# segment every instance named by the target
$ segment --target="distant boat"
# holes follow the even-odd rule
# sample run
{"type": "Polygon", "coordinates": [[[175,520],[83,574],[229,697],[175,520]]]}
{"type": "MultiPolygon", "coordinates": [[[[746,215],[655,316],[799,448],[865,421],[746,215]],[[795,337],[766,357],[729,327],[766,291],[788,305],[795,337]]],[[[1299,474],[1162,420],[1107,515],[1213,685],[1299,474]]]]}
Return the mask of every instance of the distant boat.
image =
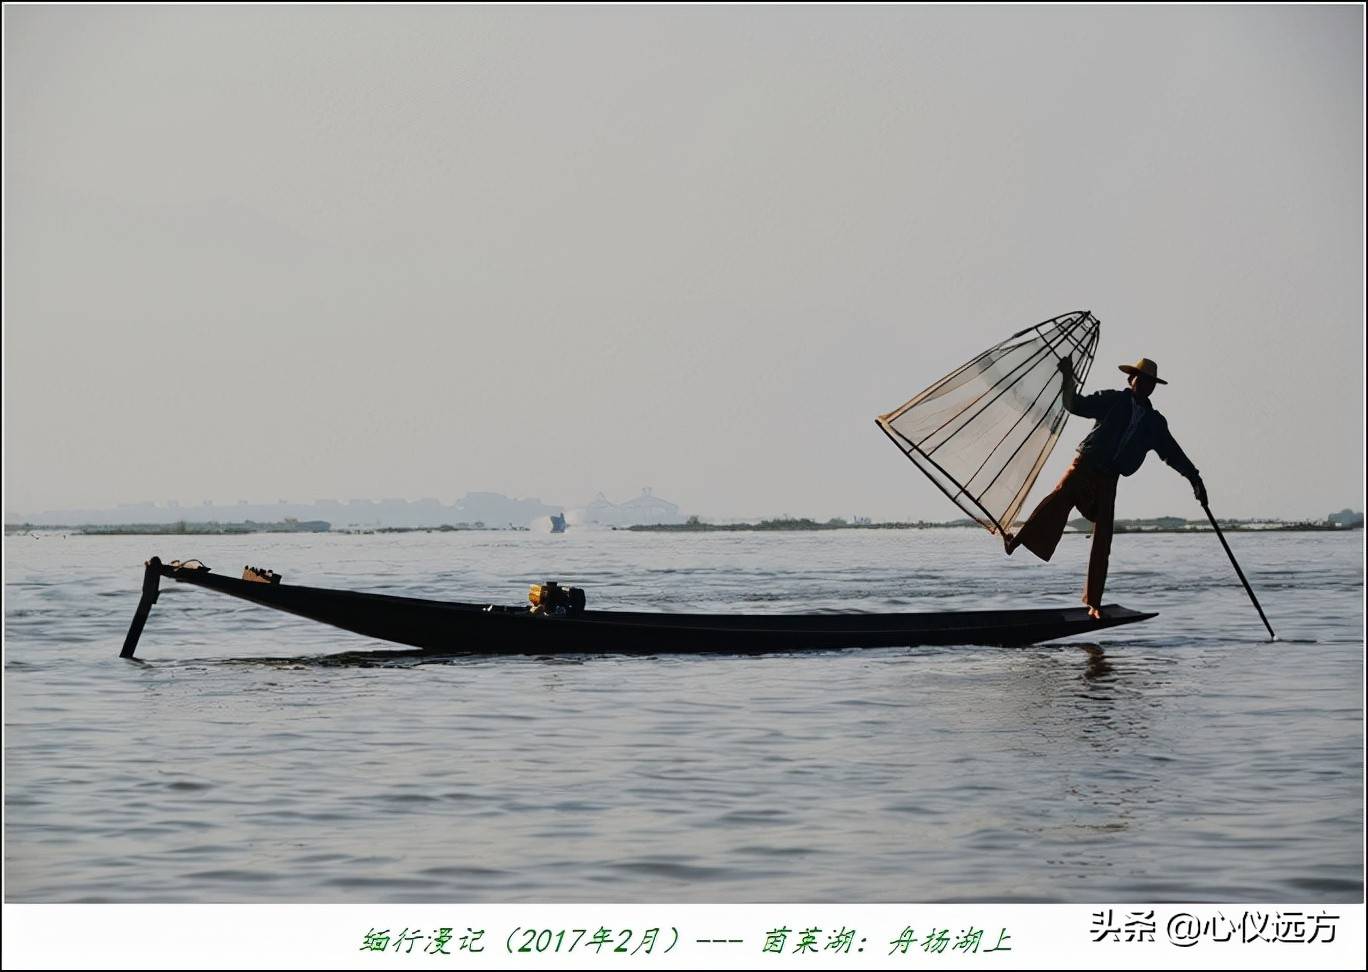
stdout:
{"type": "Polygon", "coordinates": [[[565,532],[567,524],[564,514],[553,514],[550,516],[551,528],[550,532],[554,534],[565,532]]]}

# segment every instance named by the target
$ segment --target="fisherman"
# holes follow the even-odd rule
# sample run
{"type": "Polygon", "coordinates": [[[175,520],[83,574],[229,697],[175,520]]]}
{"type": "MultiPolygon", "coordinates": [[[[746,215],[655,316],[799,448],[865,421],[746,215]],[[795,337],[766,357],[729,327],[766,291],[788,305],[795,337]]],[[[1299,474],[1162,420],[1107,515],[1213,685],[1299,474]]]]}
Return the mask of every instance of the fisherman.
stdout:
{"type": "Polygon", "coordinates": [[[1080,444],[1073,462],[1053,491],[1043,499],[1017,533],[1004,533],[1004,543],[1008,555],[1022,545],[1046,562],[1051,559],[1073,507],[1093,523],[1093,540],[1083,599],[1092,618],[1101,618],[1101,601],[1107,573],[1114,522],[1117,477],[1135,474],[1150,449],[1191,482],[1196,498],[1205,508],[1208,496],[1198,471],[1168,431],[1167,421],[1148,401],[1157,384],[1168,384],[1158,377],[1156,362],[1143,357],[1134,365],[1118,366],[1128,377],[1128,390],[1101,390],[1086,396],[1076,396],[1072,360],[1066,357],[1057,365],[1063,377],[1063,405],[1070,413],[1097,421],[1093,429],[1080,444]]]}

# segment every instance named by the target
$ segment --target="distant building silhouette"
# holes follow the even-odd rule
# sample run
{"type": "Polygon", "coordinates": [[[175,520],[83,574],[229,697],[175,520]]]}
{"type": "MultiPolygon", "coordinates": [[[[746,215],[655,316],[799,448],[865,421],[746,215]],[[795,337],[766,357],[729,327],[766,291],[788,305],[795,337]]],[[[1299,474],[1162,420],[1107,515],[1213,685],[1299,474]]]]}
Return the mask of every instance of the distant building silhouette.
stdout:
{"type": "Polygon", "coordinates": [[[585,509],[581,520],[586,523],[622,527],[638,525],[677,524],[685,522],[677,505],[653,494],[650,488],[646,486],[640,495],[619,504],[612,503],[601,492],[585,509]]]}

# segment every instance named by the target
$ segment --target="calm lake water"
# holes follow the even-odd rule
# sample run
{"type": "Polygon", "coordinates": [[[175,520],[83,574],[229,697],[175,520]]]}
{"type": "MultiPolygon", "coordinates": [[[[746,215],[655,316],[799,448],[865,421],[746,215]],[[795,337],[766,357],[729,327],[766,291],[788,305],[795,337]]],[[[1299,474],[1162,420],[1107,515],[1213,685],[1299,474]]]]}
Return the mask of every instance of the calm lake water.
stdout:
{"type": "Polygon", "coordinates": [[[768,657],[475,658],[378,666],[320,665],[317,656],[388,646],[191,587],[165,582],[133,663],[116,657],[137,602],[146,557],[197,558],[234,577],[247,562],[281,571],[287,583],[518,604],[529,582],[554,578],[586,587],[591,607],[712,611],[937,610],[1077,604],[1088,540],[1067,536],[1053,565],[1020,553],[1009,561],[982,531],[959,530],[685,535],[610,532],[208,537],[9,537],[5,545],[6,894],[10,901],[262,902],[285,901],[1213,901],[1342,902],[1362,900],[1364,534],[1232,534],[1231,542],[1282,640],[1270,644],[1214,535],[1117,536],[1107,599],[1161,616],[1081,642],[1024,648],[910,648],[768,657]]]}

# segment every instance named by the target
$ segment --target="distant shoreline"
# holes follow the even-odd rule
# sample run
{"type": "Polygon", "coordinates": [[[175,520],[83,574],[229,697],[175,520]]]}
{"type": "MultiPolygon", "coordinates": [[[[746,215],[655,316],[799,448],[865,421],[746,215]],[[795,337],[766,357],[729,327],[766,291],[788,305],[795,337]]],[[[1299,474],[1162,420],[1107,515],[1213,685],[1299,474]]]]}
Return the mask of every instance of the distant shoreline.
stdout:
{"type": "Polygon", "coordinates": [[[225,523],[214,521],[198,523],[183,522],[160,524],[135,523],[125,524],[48,525],[28,523],[4,525],[5,535],[20,535],[37,532],[90,536],[187,536],[319,533],[344,534],[361,534],[425,532],[513,531],[526,530],[526,526],[487,526],[483,523],[469,524],[446,524],[428,527],[352,527],[335,529],[326,521],[286,521],[267,523],[248,521],[225,523]]]}
{"type": "MultiPolygon", "coordinates": [[[[838,521],[818,522],[807,519],[765,520],[753,523],[713,524],[698,522],[676,524],[638,525],[612,529],[635,532],[702,533],[711,532],[800,532],[838,530],[903,530],[973,528],[979,527],[978,522],[967,520],[936,522],[919,521],[907,522],[853,523],[838,521]]],[[[1326,522],[1297,522],[1266,520],[1222,521],[1221,526],[1225,532],[1331,532],[1340,533],[1363,529],[1363,525],[1341,526],[1326,522]]],[[[1170,534],[1213,532],[1207,521],[1186,521],[1181,524],[1157,524],[1149,520],[1118,520],[1113,533],[1137,533],[1170,534]]],[[[1071,522],[1070,526],[1077,532],[1085,532],[1091,525],[1071,522]]]]}
{"type": "MultiPolygon", "coordinates": [[[[476,522],[415,527],[356,527],[334,528],[325,521],[286,521],[267,523],[253,521],[152,524],[147,523],[82,525],[5,524],[4,531],[7,537],[32,533],[55,533],[84,536],[201,536],[299,533],[345,535],[469,532],[528,532],[528,527],[508,524],[496,526],[476,522]]],[[[762,520],[757,522],[707,523],[692,519],[684,524],[659,524],[600,528],[616,532],[701,533],[746,532],[818,532],[838,530],[931,530],[980,528],[974,520],[929,521],[849,522],[843,520],[817,521],[807,518],[762,520]]],[[[1220,523],[1225,532],[1267,533],[1271,532],[1346,533],[1364,529],[1362,523],[1346,527],[1328,522],[1261,520],[1233,520],[1220,523]]],[[[1113,531],[1118,534],[1172,534],[1213,532],[1207,521],[1179,521],[1175,518],[1118,520],[1113,531]]],[[[1068,525],[1076,532],[1087,532],[1091,526],[1085,521],[1075,520],[1068,525]]]]}

